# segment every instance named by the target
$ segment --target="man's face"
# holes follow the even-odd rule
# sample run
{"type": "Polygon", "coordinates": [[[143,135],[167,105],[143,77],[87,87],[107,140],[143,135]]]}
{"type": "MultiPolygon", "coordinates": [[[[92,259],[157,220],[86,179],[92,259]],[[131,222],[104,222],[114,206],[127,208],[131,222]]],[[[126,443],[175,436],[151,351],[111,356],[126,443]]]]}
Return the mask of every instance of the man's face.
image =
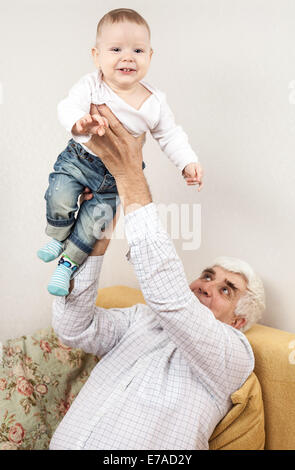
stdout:
{"type": "Polygon", "coordinates": [[[145,26],[127,21],[123,21],[115,24],[107,23],[103,25],[101,33],[98,39],[97,47],[92,50],[94,61],[97,67],[101,68],[104,79],[108,84],[120,89],[128,89],[140,81],[147,73],[150,63],[152,52],[148,30],[145,26]]]}
{"type": "Polygon", "coordinates": [[[190,284],[190,288],[197,297],[199,301],[210,309],[217,319],[234,327],[240,329],[246,322],[244,318],[240,316],[236,316],[234,312],[239,299],[245,294],[247,287],[247,282],[243,275],[228,271],[218,266],[214,266],[213,268],[208,268],[204,270],[199,278],[190,284]]]}

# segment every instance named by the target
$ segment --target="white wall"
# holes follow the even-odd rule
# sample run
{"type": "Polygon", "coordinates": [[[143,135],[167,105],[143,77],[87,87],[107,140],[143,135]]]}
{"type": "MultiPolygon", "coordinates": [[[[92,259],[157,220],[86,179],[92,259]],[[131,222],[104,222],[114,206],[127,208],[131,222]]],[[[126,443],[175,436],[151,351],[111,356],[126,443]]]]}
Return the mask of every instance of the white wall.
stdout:
{"type": "MultiPolygon", "coordinates": [[[[199,250],[183,250],[183,240],[174,241],[190,281],[197,276],[202,268],[217,255],[237,256],[249,262],[264,279],[267,297],[267,309],[264,324],[295,332],[295,321],[293,301],[294,277],[294,243],[295,105],[288,87],[295,78],[295,3],[291,0],[160,0],[156,1],[130,0],[125,6],[138,10],[149,22],[152,32],[152,44],[155,51],[147,80],[164,90],[178,121],[188,133],[192,146],[198,152],[206,172],[205,187],[200,194],[185,185],[179,173],[162,154],[155,142],[149,137],[145,149],[146,173],[155,202],[201,204],[202,222],[195,230],[201,230],[202,242],[199,250]]],[[[0,212],[1,216],[1,268],[0,275],[1,299],[0,340],[25,334],[50,324],[52,298],[45,289],[54,266],[42,264],[36,257],[36,251],[47,239],[44,233],[45,221],[45,207],[43,196],[47,186],[48,175],[59,152],[65,147],[68,137],[57,121],[56,104],[81,75],[94,70],[89,52],[94,40],[97,21],[108,10],[122,6],[122,1],[99,2],[95,0],[24,0],[0,1],[0,77],[3,98],[0,106],[1,160],[0,212]]],[[[112,240],[103,268],[101,286],[119,284],[138,286],[132,268],[124,258],[127,249],[126,240],[112,240]]]]}

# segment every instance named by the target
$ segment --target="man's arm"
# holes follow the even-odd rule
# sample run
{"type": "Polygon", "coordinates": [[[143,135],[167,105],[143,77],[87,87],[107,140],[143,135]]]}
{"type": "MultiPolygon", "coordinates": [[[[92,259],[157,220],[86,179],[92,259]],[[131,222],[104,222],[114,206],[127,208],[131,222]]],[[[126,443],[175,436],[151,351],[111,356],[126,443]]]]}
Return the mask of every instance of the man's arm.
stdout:
{"type": "MultiPolygon", "coordinates": [[[[67,297],[60,297],[56,298],[53,304],[53,316],[52,325],[61,342],[71,347],[83,349],[86,352],[94,354],[101,357],[111,350],[119,341],[129,327],[136,315],[136,306],[124,309],[105,309],[95,306],[98,288],[98,282],[105,252],[110,241],[112,230],[116,223],[116,219],[106,230],[102,239],[98,240],[91,254],[86,261],[77,272],[76,276],[71,280],[70,293],[67,297]]],[[[85,199],[90,198],[86,195],[85,199]]]]}
{"type": "Polygon", "coordinates": [[[136,211],[130,212],[125,218],[125,229],[128,243],[130,248],[129,257],[134,269],[147,304],[157,313],[160,323],[172,341],[176,345],[198,377],[217,400],[220,407],[224,406],[230,395],[241,386],[253,370],[254,364],[254,356],[246,337],[240,332],[217,320],[211,311],[199,301],[189,288],[182,264],[168,235],[161,225],[155,204],[149,204],[136,211]]]}
{"type": "Polygon", "coordinates": [[[95,106],[91,104],[91,115],[99,111],[105,118],[104,111],[111,120],[111,126],[105,130],[105,135],[101,136],[93,135],[90,141],[85,144],[92,152],[98,155],[115,178],[122,205],[126,214],[133,211],[142,206],[150,203],[152,199],[150,191],[142,169],[142,148],[145,137],[144,135],[136,138],[129,134],[126,130],[105,105],[95,106]]]}
{"type": "Polygon", "coordinates": [[[201,303],[190,291],[181,262],[167,233],[162,227],[143,174],[141,163],[141,149],[134,144],[134,140],[106,108],[100,109],[108,120],[110,127],[106,133],[111,138],[114,133],[114,150],[110,155],[106,152],[102,158],[109,171],[114,175],[125,212],[125,230],[130,249],[130,259],[133,265],[147,304],[156,312],[162,326],[204,384],[217,398],[221,407],[231,393],[241,386],[253,369],[253,355],[250,345],[243,334],[216,319],[211,311],[201,303]]]}

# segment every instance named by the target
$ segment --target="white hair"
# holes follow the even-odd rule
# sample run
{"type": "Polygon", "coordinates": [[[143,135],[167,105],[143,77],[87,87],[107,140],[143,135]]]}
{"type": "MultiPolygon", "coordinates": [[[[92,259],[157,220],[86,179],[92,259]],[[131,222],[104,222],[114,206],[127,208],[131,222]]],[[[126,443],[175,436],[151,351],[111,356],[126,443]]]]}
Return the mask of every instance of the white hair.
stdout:
{"type": "Polygon", "coordinates": [[[261,279],[254,271],[248,263],[236,258],[222,256],[215,259],[212,266],[219,266],[226,270],[234,273],[243,275],[247,281],[247,288],[246,293],[239,299],[234,313],[239,316],[240,315],[246,319],[246,324],[239,330],[243,332],[247,331],[252,325],[260,320],[265,309],[265,294],[263,284],[261,279]]]}

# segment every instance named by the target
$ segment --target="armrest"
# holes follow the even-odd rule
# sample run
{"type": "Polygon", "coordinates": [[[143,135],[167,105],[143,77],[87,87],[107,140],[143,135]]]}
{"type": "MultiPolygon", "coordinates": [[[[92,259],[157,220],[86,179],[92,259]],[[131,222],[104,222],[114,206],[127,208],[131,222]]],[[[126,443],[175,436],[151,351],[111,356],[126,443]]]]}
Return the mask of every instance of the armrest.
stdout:
{"type": "Polygon", "coordinates": [[[254,325],[250,330],[245,333],[253,349],[255,357],[255,367],[254,371],[258,378],[261,386],[265,413],[266,449],[279,449],[286,450],[295,448],[295,409],[294,405],[295,387],[295,334],[262,325],[254,325]]]}

